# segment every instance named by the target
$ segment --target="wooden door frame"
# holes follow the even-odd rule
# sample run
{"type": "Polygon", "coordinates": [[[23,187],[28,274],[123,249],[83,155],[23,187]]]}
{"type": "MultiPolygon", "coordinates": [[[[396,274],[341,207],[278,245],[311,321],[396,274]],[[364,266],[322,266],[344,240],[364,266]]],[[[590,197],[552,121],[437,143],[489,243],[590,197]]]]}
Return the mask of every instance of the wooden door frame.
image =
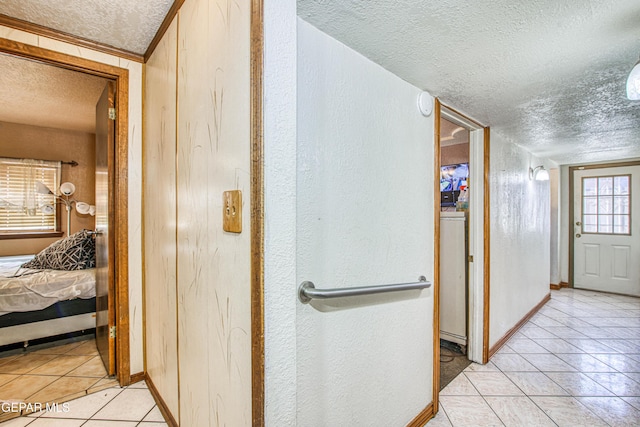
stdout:
{"type": "Polygon", "coordinates": [[[109,154],[113,157],[115,167],[114,186],[109,190],[115,206],[115,213],[109,222],[113,232],[110,236],[115,248],[114,272],[116,292],[115,298],[116,314],[116,376],[121,386],[125,386],[131,383],[130,362],[128,277],[128,156],[128,115],[129,71],[125,69],[81,58],[3,38],[0,38],[0,52],[53,66],[113,80],[116,86],[116,119],[115,152],[109,154]]]}
{"type": "Polygon", "coordinates": [[[490,155],[490,129],[456,110],[442,103],[436,98],[434,107],[434,188],[434,277],[433,296],[434,300],[433,341],[433,414],[437,413],[439,407],[440,377],[440,277],[440,184],[441,151],[440,142],[440,124],[443,108],[476,126],[476,131],[483,130],[483,210],[482,214],[483,222],[483,293],[482,310],[483,314],[482,337],[482,360],[484,364],[489,361],[490,279],[490,198],[489,177],[490,155]]]}
{"type": "Polygon", "coordinates": [[[568,180],[569,189],[568,194],[568,233],[568,285],[570,288],[574,288],[574,256],[575,252],[574,231],[574,216],[575,212],[574,205],[574,175],[575,171],[580,170],[597,169],[617,167],[634,166],[640,165],[640,161],[629,161],[625,162],[621,162],[594,164],[589,164],[570,166],[568,170],[569,179],[568,180]]]}
{"type": "Polygon", "coordinates": [[[251,177],[250,197],[251,225],[251,350],[252,382],[252,426],[265,426],[265,353],[264,324],[264,150],[263,125],[264,16],[264,0],[251,0],[250,42],[250,76],[251,90],[250,99],[251,109],[250,113],[251,177]]]}

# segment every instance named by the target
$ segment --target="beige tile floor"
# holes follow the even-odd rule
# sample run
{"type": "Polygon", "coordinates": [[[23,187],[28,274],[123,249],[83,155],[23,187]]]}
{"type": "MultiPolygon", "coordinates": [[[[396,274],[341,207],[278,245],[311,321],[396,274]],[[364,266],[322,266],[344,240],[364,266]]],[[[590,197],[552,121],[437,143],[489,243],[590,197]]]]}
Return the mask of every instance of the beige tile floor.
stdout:
{"type": "MultiPolygon", "coordinates": [[[[21,401],[33,403],[46,403],[65,402],[118,384],[115,380],[108,377],[96,348],[95,339],[89,339],[27,351],[23,353],[0,356],[0,402],[13,401],[21,401]]],[[[0,422],[17,415],[10,410],[5,410],[7,406],[0,406],[0,422]]]]}
{"type": "Polygon", "coordinates": [[[163,427],[167,426],[145,383],[141,381],[126,388],[110,387],[94,393],[66,402],[66,406],[60,405],[56,411],[41,411],[0,423],[1,427],[80,427],[163,427]]]}
{"type": "Polygon", "coordinates": [[[640,298],[580,290],[562,289],[551,293],[552,299],[495,354],[487,365],[472,364],[440,393],[440,412],[426,427],[451,426],[457,427],[468,426],[640,426],[640,298]]]}

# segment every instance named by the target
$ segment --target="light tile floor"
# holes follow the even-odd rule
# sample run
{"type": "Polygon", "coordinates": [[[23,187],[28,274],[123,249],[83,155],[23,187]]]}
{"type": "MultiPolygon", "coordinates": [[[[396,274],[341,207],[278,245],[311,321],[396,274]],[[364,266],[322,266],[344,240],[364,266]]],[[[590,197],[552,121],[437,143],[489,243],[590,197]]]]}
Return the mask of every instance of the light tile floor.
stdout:
{"type": "Polygon", "coordinates": [[[640,298],[580,290],[563,289],[551,292],[551,300],[498,351],[487,365],[472,364],[440,392],[440,411],[427,427],[450,426],[458,427],[467,426],[640,426],[640,298]]]}
{"type": "MultiPolygon", "coordinates": [[[[108,377],[96,348],[95,339],[84,339],[65,343],[61,345],[53,345],[49,344],[28,348],[26,352],[18,351],[5,352],[0,357],[0,402],[11,401],[37,402],[44,403],[63,402],[116,385],[118,381],[108,377]]],[[[17,415],[13,412],[5,410],[4,406],[0,406],[0,422],[17,415]]]]}
{"type": "Polygon", "coordinates": [[[69,401],[65,405],[61,404],[54,410],[49,411],[45,410],[0,423],[1,427],[82,427],[162,427],[167,425],[145,383],[140,382],[124,388],[112,387],[69,401]]]}

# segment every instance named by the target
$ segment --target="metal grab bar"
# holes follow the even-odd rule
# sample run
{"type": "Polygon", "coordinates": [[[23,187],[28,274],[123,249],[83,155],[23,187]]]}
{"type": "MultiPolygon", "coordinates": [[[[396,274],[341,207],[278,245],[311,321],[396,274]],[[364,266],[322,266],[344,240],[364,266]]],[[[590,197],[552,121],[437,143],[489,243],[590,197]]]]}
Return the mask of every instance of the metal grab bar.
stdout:
{"type": "Polygon", "coordinates": [[[381,293],[401,291],[422,289],[430,287],[431,283],[427,282],[425,276],[420,276],[418,282],[380,285],[345,288],[323,289],[316,289],[314,284],[309,281],[302,282],[298,289],[298,298],[303,303],[308,303],[313,299],[324,299],[365,295],[381,293]]]}

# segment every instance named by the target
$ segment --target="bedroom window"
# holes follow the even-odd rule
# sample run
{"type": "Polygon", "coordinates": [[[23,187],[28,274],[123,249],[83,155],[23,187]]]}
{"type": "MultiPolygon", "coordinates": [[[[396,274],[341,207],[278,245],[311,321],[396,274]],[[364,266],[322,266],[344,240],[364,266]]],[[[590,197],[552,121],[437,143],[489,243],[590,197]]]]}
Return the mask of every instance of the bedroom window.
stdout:
{"type": "Polygon", "coordinates": [[[36,182],[42,182],[49,188],[58,188],[60,177],[60,162],[47,161],[43,160],[0,158],[0,233],[14,234],[57,231],[57,209],[55,209],[55,201],[52,196],[41,194],[36,191],[36,182]]]}

